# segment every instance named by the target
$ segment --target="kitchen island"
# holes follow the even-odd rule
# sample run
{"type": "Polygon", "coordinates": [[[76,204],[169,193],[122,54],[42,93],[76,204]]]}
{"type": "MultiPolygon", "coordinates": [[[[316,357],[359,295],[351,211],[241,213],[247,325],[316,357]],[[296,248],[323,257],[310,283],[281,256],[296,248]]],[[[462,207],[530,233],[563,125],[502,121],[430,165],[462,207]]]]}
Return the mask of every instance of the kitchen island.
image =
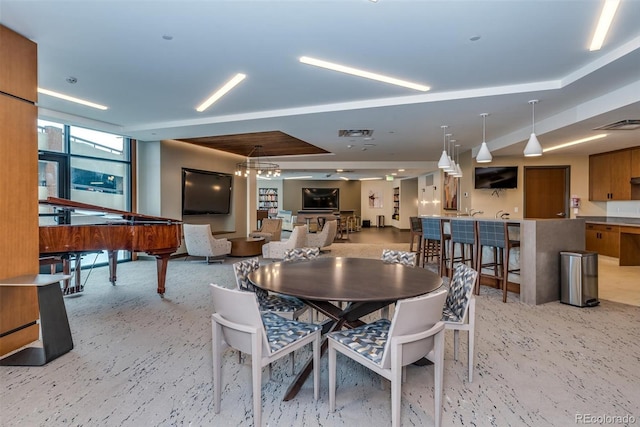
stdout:
{"type": "Polygon", "coordinates": [[[506,222],[514,226],[519,226],[520,250],[519,258],[520,278],[520,299],[522,303],[534,305],[560,300],[560,251],[576,251],[585,249],[585,219],[508,219],[504,220],[489,218],[462,216],[435,216],[443,220],[459,219],[473,221],[491,221],[506,222]]]}

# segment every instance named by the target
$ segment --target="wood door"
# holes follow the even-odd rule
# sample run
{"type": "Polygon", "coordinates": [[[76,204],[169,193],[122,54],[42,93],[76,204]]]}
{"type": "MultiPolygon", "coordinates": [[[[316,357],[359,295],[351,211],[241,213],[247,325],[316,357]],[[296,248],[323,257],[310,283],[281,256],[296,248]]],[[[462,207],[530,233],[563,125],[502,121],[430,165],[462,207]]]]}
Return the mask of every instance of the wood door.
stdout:
{"type": "Polygon", "coordinates": [[[569,218],[569,166],[558,166],[556,167],[525,167],[524,188],[524,218],[569,218]]]}

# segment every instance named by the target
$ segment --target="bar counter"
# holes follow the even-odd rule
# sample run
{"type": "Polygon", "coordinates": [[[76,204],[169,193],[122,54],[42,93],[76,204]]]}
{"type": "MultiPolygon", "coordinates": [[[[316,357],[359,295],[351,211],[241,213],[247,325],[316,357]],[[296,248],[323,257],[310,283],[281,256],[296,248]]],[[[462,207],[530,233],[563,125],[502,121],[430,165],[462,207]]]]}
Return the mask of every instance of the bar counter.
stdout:
{"type": "Polygon", "coordinates": [[[432,216],[430,217],[446,220],[456,219],[474,221],[492,221],[505,222],[520,226],[520,302],[531,305],[542,304],[560,299],[560,251],[576,251],[585,249],[585,220],[580,218],[576,219],[500,219],[464,216],[432,216]]]}

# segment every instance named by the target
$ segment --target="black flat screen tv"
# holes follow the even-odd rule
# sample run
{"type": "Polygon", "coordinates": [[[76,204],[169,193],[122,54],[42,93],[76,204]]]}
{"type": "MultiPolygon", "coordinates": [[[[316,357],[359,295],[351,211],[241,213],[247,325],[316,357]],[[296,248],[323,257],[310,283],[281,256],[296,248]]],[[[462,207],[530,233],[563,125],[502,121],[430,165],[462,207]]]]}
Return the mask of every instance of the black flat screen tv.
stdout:
{"type": "Polygon", "coordinates": [[[475,189],[513,189],[517,188],[518,176],[518,166],[500,166],[498,167],[476,167],[474,177],[475,189]]]}
{"type": "Polygon", "coordinates": [[[303,209],[332,209],[336,210],[339,209],[339,188],[302,188],[302,203],[303,209]]]}
{"type": "Polygon", "coordinates": [[[182,168],[182,215],[230,214],[231,204],[232,185],[233,177],[229,174],[191,169],[182,168]]]}

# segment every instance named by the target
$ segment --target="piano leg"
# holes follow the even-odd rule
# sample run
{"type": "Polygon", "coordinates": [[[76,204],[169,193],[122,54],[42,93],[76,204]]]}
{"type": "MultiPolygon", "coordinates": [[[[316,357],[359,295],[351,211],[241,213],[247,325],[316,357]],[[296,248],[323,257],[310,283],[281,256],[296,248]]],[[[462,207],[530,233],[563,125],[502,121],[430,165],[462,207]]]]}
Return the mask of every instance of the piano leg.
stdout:
{"type": "Polygon", "coordinates": [[[117,251],[112,250],[108,250],[108,257],[109,269],[110,277],[109,279],[113,286],[115,287],[117,275],[116,277],[117,259],[117,251]]]}
{"type": "Polygon", "coordinates": [[[169,252],[166,254],[155,254],[157,261],[158,288],[157,289],[158,294],[164,299],[165,287],[165,282],[167,266],[170,256],[169,252]]]}

